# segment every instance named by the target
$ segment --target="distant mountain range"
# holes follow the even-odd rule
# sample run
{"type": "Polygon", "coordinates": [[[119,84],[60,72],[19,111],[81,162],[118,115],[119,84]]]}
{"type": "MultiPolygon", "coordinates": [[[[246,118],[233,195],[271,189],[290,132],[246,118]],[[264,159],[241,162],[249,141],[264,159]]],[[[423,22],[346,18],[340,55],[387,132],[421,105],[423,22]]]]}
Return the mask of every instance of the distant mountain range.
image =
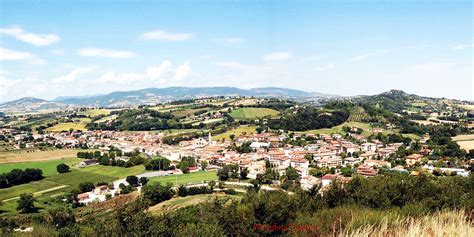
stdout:
{"type": "Polygon", "coordinates": [[[14,111],[21,112],[32,112],[44,110],[61,110],[70,107],[90,106],[99,107],[115,107],[134,106],[146,104],[154,104],[171,101],[222,96],[245,96],[262,97],[271,98],[269,97],[303,100],[316,100],[340,97],[335,95],[330,95],[313,92],[307,92],[299,90],[283,88],[270,87],[247,89],[242,89],[234,87],[169,87],[167,88],[150,88],[132,91],[122,91],[109,93],[104,95],[59,97],[51,101],[29,97],[5,103],[0,105],[0,111],[5,112],[10,112],[14,111]]]}
{"type": "Polygon", "coordinates": [[[32,97],[25,97],[20,99],[1,104],[0,105],[0,112],[7,113],[30,112],[51,111],[67,109],[72,106],[63,103],[53,102],[40,99],[32,97]]]}

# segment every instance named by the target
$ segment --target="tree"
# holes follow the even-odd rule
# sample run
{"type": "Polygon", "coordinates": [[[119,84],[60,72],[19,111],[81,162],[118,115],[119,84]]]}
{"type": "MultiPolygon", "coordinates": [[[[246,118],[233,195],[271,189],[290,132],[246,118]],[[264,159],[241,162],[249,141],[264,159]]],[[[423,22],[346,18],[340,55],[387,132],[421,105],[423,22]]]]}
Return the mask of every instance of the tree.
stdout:
{"type": "Polygon", "coordinates": [[[224,181],[228,180],[229,178],[229,168],[226,166],[224,166],[224,167],[218,170],[217,175],[219,179],[219,180],[224,181]]]}
{"type": "Polygon", "coordinates": [[[244,180],[247,179],[248,171],[248,170],[249,169],[245,168],[241,170],[240,174],[240,178],[244,180]]]}
{"type": "Polygon", "coordinates": [[[195,166],[196,164],[195,158],[191,156],[185,156],[181,158],[179,165],[178,165],[182,172],[184,173],[188,173],[189,171],[189,167],[195,166]]]}
{"type": "Polygon", "coordinates": [[[175,193],[173,189],[172,190],[172,186],[169,182],[167,185],[161,185],[160,183],[156,183],[156,184],[144,186],[142,190],[143,192],[143,197],[151,202],[153,205],[172,198],[172,197],[175,193]]]}
{"type": "Polygon", "coordinates": [[[296,181],[299,180],[300,176],[297,172],[295,168],[291,167],[288,167],[286,170],[286,175],[288,179],[288,180],[292,180],[296,181]]]}
{"type": "Polygon", "coordinates": [[[126,182],[128,182],[131,186],[136,187],[139,185],[139,180],[137,176],[127,176],[126,178],[126,182]]]}
{"type": "Polygon", "coordinates": [[[232,141],[235,139],[235,134],[230,134],[229,137],[232,141]]]}
{"type": "Polygon", "coordinates": [[[58,173],[64,173],[69,172],[70,168],[69,166],[63,163],[59,164],[58,164],[56,168],[58,173]]]}
{"type": "Polygon", "coordinates": [[[208,162],[206,161],[202,161],[201,164],[201,168],[203,171],[206,170],[207,166],[208,166],[208,162]]]}
{"type": "Polygon", "coordinates": [[[140,184],[143,186],[147,184],[149,180],[147,177],[140,177],[139,180],[140,184]]]}
{"type": "Polygon", "coordinates": [[[95,187],[93,183],[91,182],[84,182],[79,184],[79,188],[82,193],[87,192],[88,192],[92,191],[95,187]]]}
{"type": "Polygon", "coordinates": [[[30,213],[36,211],[36,206],[35,208],[34,203],[36,200],[33,196],[32,194],[25,194],[25,193],[20,195],[20,198],[17,203],[18,203],[17,210],[22,213],[30,213]]]}

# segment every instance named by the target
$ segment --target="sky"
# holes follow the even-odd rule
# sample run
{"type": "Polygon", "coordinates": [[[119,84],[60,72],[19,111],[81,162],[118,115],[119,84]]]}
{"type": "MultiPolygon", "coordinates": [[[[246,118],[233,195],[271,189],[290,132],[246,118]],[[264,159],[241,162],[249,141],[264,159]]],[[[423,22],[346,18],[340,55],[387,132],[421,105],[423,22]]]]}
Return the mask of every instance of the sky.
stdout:
{"type": "Polygon", "coordinates": [[[282,87],[344,96],[375,94],[394,89],[426,96],[474,100],[473,65],[473,14],[472,1],[370,1],[281,1],[245,0],[203,1],[199,0],[177,1],[51,1],[0,0],[0,103],[24,97],[51,99],[61,96],[74,96],[93,95],[155,87],[184,86],[196,87],[213,86],[233,86],[241,88],[268,87],[282,87]]]}

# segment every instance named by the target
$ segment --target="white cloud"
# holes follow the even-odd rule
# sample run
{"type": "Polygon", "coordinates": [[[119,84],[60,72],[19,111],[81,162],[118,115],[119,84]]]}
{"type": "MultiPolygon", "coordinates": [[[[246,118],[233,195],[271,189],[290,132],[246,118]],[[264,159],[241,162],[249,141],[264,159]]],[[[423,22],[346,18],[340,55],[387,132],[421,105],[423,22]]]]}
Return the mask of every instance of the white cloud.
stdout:
{"type": "Polygon", "coordinates": [[[245,65],[239,62],[218,62],[217,61],[216,66],[228,69],[244,69],[250,67],[247,65],[245,65]]]}
{"type": "Polygon", "coordinates": [[[411,69],[422,72],[439,73],[444,72],[448,72],[452,70],[456,67],[456,63],[446,62],[427,62],[425,63],[415,64],[409,67],[411,69]]]}
{"type": "Polygon", "coordinates": [[[171,61],[167,60],[166,60],[162,62],[160,66],[151,66],[146,69],[146,74],[149,78],[154,79],[156,79],[164,75],[169,72],[172,68],[172,64],[171,61]]]}
{"type": "Polygon", "coordinates": [[[12,27],[4,28],[0,28],[0,34],[3,34],[8,35],[26,43],[32,44],[36,46],[46,46],[57,42],[61,39],[58,35],[52,34],[37,34],[26,32],[20,27],[16,26],[10,26],[12,27]]]}
{"type": "Polygon", "coordinates": [[[41,64],[45,63],[45,61],[35,55],[28,52],[16,51],[0,47],[0,61],[8,61],[23,60],[27,60],[35,64],[41,64]]]}
{"type": "Polygon", "coordinates": [[[474,43],[470,43],[472,44],[460,44],[451,46],[451,49],[454,50],[462,50],[474,47],[474,43]]]}
{"type": "Polygon", "coordinates": [[[79,76],[93,71],[95,69],[91,67],[87,67],[89,68],[76,68],[66,75],[53,79],[53,83],[71,82],[76,80],[79,76]]]}
{"type": "Polygon", "coordinates": [[[116,50],[109,49],[95,48],[82,48],[77,50],[77,54],[81,56],[88,57],[95,57],[116,58],[131,58],[136,56],[136,53],[130,51],[116,50]]]}
{"type": "Polygon", "coordinates": [[[335,64],[331,63],[324,65],[315,67],[314,70],[317,71],[326,71],[331,70],[336,68],[335,64]]]}
{"type": "Polygon", "coordinates": [[[175,80],[180,81],[182,80],[191,74],[191,68],[188,62],[185,62],[185,63],[177,67],[174,78],[175,80]]]}
{"type": "Polygon", "coordinates": [[[359,55],[348,60],[351,61],[358,61],[365,60],[372,57],[379,56],[386,54],[394,50],[392,49],[387,49],[383,50],[379,50],[372,52],[364,54],[359,55]]]}
{"type": "Polygon", "coordinates": [[[214,57],[214,55],[212,54],[201,54],[199,57],[202,59],[210,59],[214,57]]]}
{"type": "Polygon", "coordinates": [[[57,55],[64,55],[65,51],[62,49],[54,49],[56,50],[52,50],[48,51],[52,54],[57,55]]]}
{"type": "Polygon", "coordinates": [[[287,51],[282,51],[280,52],[275,52],[267,54],[262,57],[263,61],[267,62],[271,62],[284,61],[291,59],[293,55],[292,54],[291,52],[287,51]]]}
{"type": "Polygon", "coordinates": [[[172,41],[184,41],[189,40],[193,38],[193,34],[187,33],[174,33],[161,30],[157,30],[155,31],[147,32],[142,34],[139,38],[143,40],[153,40],[172,41]]]}
{"type": "Polygon", "coordinates": [[[179,66],[175,69],[173,69],[173,65],[171,61],[165,60],[158,66],[151,66],[147,67],[143,73],[117,73],[109,71],[105,73],[100,77],[99,82],[106,83],[112,83],[125,84],[141,82],[149,80],[155,81],[159,83],[164,83],[166,79],[170,79],[174,80],[179,81],[190,75],[191,71],[191,67],[187,62],[179,66]]]}
{"type": "Polygon", "coordinates": [[[245,41],[243,38],[239,37],[230,37],[226,38],[216,39],[217,42],[227,43],[230,44],[234,44],[241,43],[245,41]]]}
{"type": "Polygon", "coordinates": [[[0,60],[26,60],[35,58],[36,57],[32,54],[27,52],[16,51],[4,48],[0,48],[0,60]]]}

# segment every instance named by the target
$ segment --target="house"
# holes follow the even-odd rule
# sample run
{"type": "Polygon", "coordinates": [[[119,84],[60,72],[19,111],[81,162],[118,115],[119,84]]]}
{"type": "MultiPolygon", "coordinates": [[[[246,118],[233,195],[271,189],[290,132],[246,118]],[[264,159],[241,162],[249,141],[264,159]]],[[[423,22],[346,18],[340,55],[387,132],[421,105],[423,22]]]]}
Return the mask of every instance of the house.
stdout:
{"type": "Polygon", "coordinates": [[[193,167],[188,167],[189,173],[192,173],[200,171],[199,170],[199,168],[195,166],[191,166],[193,167]]]}
{"type": "Polygon", "coordinates": [[[290,165],[294,168],[300,167],[304,169],[308,169],[309,167],[309,161],[307,159],[303,158],[294,158],[292,159],[291,160],[290,165]]]}
{"type": "Polygon", "coordinates": [[[106,185],[100,185],[102,186],[95,187],[94,192],[93,190],[94,194],[99,195],[104,195],[108,193],[108,186],[106,185]]]}
{"type": "Polygon", "coordinates": [[[342,165],[342,159],[338,157],[334,158],[329,158],[321,159],[316,161],[317,165],[320,167],[336,168],[338,166],[342,165]]]}
{"type": "Polygon", "coordinates": [[[366,152],[375,152],[377,149],[377,144],[373,143],[364,143],[360,145],[360,150],[366,152]]]}
{"type": "Polygon", "coordinates": [[[424,155],[418,154],[412,154],[408,156],[405,159],[406,162],[408,166],[414,166],[417,162],[420,163],[423,156],[424,155]]]}
{"type": "Polygon", "coordinates": [[[98,161],[94,159],[89,159],[84,161],[83,161],[78,164],[78,167],[82,168],[85,167],[92,165],[94,165],[98,164],[98,161]]]}
{"type": "Polygon", "coordinates": [[[317,178],[313,176],[307,176],[303,178],[302,177],[300,181],[301,187],[304,190],[308,190],[312,188],[313,186],[321,184],[321,179],[317,178]]]}
{"type": "Polygon", "coordinates": [[[83,202],[89,199],[89,194],[87,193],[81,193],[80,195],[79,193],[77,197],[79,202],[83,202]]]}
{"type": "Polygon", "coordinates": [[[269,143],[261,142],[253,142],[250,144],[250,148],[251,147],[255,149],[260,148],[269,147],[270,145],[269,143]]]}
{"type": "Polygon", "coordinates": [[[351,154],[359,150],[358,146],[354,144],[350,143],[346,143],[348,144],[343,144],[341,147],[341,151],[348,154],[350,153],[351,154]]]}
{"type": "Polygon", "coordinates": [[[370,151],[371,152],[367,152],[365,153],[359,154],[359,157],[363,159],[374,159],[377,155],[377,153],[370,151]]]}
{"type": "Polygon", "coordinates": [[[369,165],[368,166],[377,168],[382,167],[386,167],[391,168],[391,163],[386,161],[378,160],[365,160],[364,163],[365,165],[369,165]]]}
{"type": "Polygon", "coordinates": [[[349,157],[348,157],[344,159],[344,163],[345,165],[349,165],[354,166],[354,165],[359,163],[363,160],[361,158],[349,157]]]}
{"type": "Polygon", "coordinates": [[[368,177],[372,177],[377,175],[378,171],[371,166],[364,164],[363,164],[358,167],[357,172],[359,174],[368,177]]]}
{"type": "Polygon", "coordinates": [[[321,179],[321,183],[323,188],[324,187],[331,184],[334,180],[339,179],[343,180],[343,176],[336,174],[328,174],[324,175],[321,179]]]}

